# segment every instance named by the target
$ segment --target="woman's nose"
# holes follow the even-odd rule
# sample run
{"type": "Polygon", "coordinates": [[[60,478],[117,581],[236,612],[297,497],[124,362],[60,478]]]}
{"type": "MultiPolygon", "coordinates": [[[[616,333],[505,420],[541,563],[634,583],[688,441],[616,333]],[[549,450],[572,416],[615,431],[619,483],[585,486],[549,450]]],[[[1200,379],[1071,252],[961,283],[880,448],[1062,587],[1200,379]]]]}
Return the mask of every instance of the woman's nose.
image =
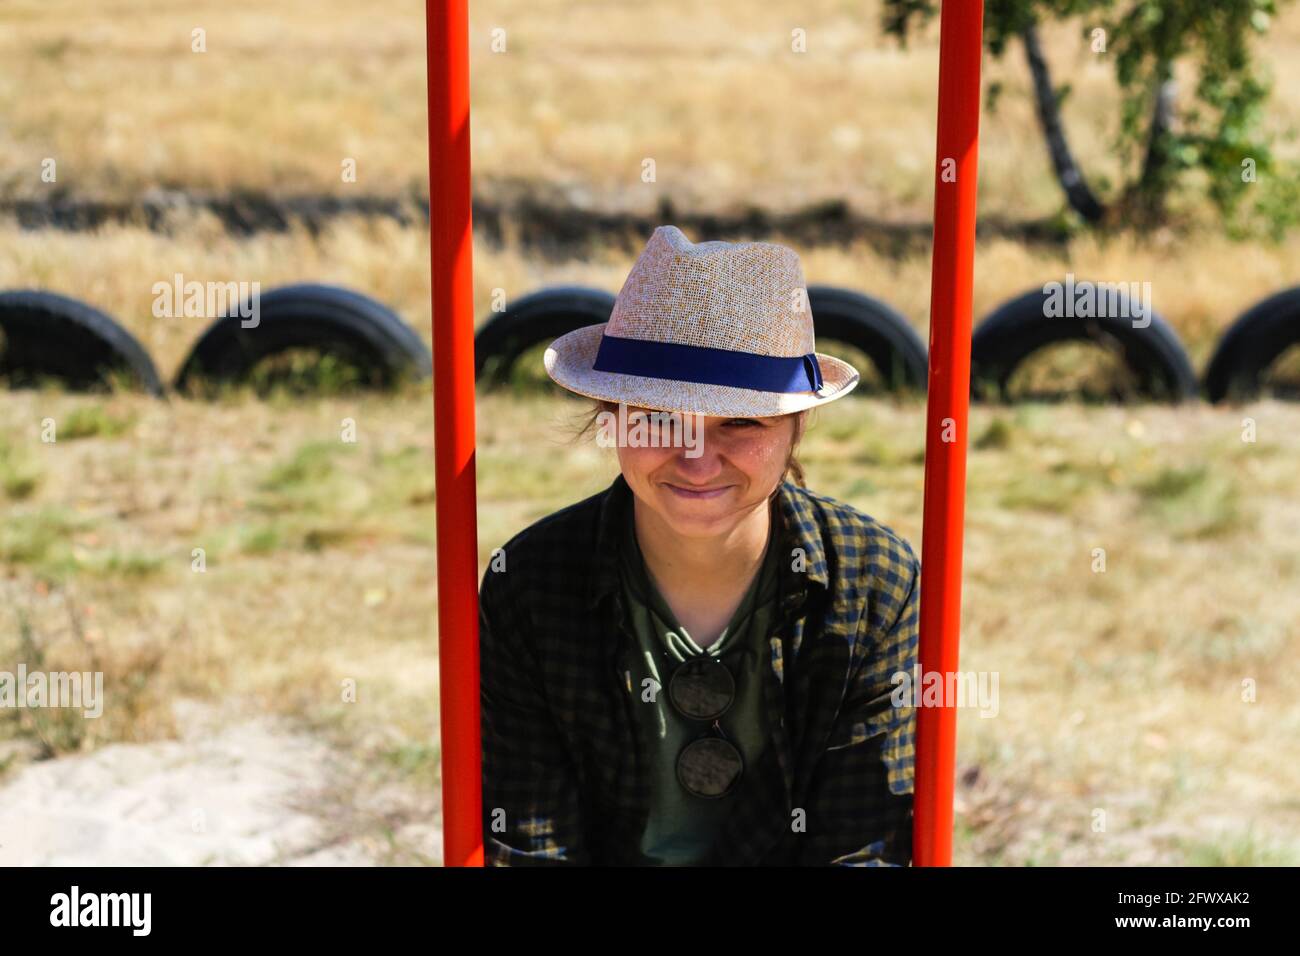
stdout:
{"type": "Polygon", "coordinates": [[[689,477],[696,483],[701,483],[723,471],[721,457],[716,449],[711,449],[708,442],[703,442],[700,447],[694,450],[687,448],[680,449],[676,457],[676,464],[679,471],[684,477],[689,477]]]}

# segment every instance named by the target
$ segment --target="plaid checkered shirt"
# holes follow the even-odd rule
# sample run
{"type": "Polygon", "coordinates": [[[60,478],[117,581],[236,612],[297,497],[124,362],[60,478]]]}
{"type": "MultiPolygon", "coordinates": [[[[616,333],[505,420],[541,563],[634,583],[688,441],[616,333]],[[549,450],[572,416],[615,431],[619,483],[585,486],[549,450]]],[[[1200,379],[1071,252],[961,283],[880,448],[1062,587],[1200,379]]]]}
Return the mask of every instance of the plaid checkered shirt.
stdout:
{"type": "MultiPolygon", "coordinates": [[[[740,780],[732,810],[704,863],[708,865],[909,865],[911,858],[916,713],[909,700],[896,707],[894,674],[913,674],[918,654],[919,561],[908,543],[873,517],[786,480],[778,492],[780,567],[779,627],[770,637],[770,666],[762,669],[772,744],[740,780]]],[[[633,493],[620,473],[607,489],[532,523],[504,544],[504,568],[485,570],[480,591],[480,653],[485,865],[631,865],[648,815],[649,772],[631,708],[637,704],[628,675],[634,642],[625,625],[616,550],[633,493]]]]}

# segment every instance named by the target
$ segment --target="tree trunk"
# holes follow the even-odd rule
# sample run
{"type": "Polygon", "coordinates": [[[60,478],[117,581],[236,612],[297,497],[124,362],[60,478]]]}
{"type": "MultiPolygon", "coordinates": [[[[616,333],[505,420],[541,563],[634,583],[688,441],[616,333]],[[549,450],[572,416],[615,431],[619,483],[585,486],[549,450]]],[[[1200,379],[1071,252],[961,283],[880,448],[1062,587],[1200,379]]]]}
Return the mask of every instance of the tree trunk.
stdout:
{"type": "Polygon", "coordinates": [[[1169,178],[1169,145],[1167,135],[1172,127],[1176,86],[1172,78],[1172,67],[1168,62],[1159,64],[1156,73],[1157,81],[1146,153],[1140,178],[1133,187],[1129,203],[1143,225],[1151,225],[1164,220],[1166,198],[1171,184],[1169,178]]]}
{"type": "Polygon", "coordinates": [[[1106,209],[1090,188],[1073,156],[1062,126],[1059,105],[1034,24],[1031,23],[1022,30],[1021,35],[1033,81],[1038,118],[1048,147],[1055,174],[1071,207],[1090,223],[1097,223],[1103,219],[1106,209]]]}

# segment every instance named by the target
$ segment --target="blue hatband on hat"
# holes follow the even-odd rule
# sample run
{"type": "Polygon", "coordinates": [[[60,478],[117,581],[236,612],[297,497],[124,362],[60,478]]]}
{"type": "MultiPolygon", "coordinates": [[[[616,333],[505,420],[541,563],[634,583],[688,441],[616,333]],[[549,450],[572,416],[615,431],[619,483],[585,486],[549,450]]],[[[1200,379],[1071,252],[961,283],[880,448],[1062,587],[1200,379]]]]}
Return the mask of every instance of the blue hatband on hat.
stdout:
{"type": "Polygon", "coordinates": [[[693,345],[628,338],[603,334],[592,370],[775,392],[800,392],[821,389],[823,382],[821,370],[815,353],[787,357],[693,345]]]}

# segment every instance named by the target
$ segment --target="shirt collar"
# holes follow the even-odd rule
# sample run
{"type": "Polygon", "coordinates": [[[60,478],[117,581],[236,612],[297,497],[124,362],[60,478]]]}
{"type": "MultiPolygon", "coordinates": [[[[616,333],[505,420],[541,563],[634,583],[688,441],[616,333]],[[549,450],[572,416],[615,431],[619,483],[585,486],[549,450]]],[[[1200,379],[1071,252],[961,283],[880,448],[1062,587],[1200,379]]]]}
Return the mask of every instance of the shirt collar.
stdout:
{"type": "MultiPolygon", "coordinates": [[[[779,566],[782,614],[803,604],[810,584],[825,590],[829,584],[824,548],[817,516],[805,490],[785,479],[779,488],[777,513],[781,520],[777,545],[782,555],[779,566]],[[796,557],[796,549],[800,549],[804,571],[793,568],[796,557]]],[[[620,471],[600,500],[595,553],[596,561],[588,592],[588,607],[596,608],[605,596],[619,589],[619,547],[628,509],[632,507],[633,492],[620,471]]]]}

